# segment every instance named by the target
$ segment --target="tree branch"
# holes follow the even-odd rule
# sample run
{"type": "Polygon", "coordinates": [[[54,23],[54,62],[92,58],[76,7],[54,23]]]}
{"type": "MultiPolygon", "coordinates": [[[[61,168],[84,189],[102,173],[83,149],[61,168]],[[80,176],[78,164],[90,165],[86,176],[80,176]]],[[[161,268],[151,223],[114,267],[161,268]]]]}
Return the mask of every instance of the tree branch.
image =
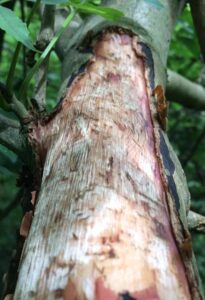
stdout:
{"type": "Polygon", "coordinates": [[[205,88],[204,88],[200,85],[196,83],[194,83],[182,76],[170,70],[168,70],[168,80],[166,88],[166,98],[170,101],[171,101],[177,102],[187,107],[199,110],[205,110],[205,88]]]}
{"type": "Polygon", "coordinates": [[[193,230],[201,233],[205,233],[205,216],[199,214],[192,211],[189,211],[188,216],[188,225],[190,230],[193,230]]]}
{"type": "Polygon", "coordinates": [[[23,142],[19,130],[20,132],[20,124],[16,121],[4,116],[5,115],[0,114],[0,144],[1,144],[6,147],[10,150],[17,154],[21,156],[22,152],[22,146],[23,142]]]}
{"type": "Polygon", "coordinates": [[[201,49],[202,54],[204,62],[205,62],[205,0],[189,0],[190,3],[192,15],[195,27],[198,37],[199,42],[201,49]]]}

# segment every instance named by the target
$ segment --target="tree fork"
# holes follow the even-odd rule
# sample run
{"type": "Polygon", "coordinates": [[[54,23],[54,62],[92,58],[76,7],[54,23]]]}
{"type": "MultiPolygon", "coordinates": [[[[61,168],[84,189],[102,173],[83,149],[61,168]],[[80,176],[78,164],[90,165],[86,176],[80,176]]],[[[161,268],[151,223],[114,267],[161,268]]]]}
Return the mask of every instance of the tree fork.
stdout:
{"type": "MultiPolygon", "coordinates": [[[[30,230],[23,249],[14,299],[70,299],[108,300],[121,299],[202,299],[192,265],[192,250],[188,231],[183,228],[177,210],[180,206],[177,186],[173,182],[176,171],[172,164],[173,156],[166,147],[167,137],[160,128],[153,92],[153,66],[146,62],[151,62],[147,56],[149,48],[139,42],[137,37],[122,31],[106,30],[94,45],[92,57],[87,64],[83,72],[74,79],[69,87],[66,95],[53,116],[34,125],[29,137],[31,144],[36,151],[38,163],[42,162],[43,175],[30,230]],[[168,163],[168,171],[163,169],[168,163]]],[[[184,176],[181,170],[180,178],[184,176]]]]}

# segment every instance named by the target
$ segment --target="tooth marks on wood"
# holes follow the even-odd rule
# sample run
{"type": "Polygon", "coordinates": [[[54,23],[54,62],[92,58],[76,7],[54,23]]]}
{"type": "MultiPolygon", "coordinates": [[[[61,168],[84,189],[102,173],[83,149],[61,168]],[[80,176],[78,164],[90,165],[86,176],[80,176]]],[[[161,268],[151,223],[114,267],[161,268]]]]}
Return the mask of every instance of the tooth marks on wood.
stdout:
{"type": "Polygon", "coordinates": [[[114,160],[112,156],[110,157],[109,158],[109,159],[106,170],[106,182],[109,184],[111,182],[112,178],[113,166],[113,162],[114,160]]]}

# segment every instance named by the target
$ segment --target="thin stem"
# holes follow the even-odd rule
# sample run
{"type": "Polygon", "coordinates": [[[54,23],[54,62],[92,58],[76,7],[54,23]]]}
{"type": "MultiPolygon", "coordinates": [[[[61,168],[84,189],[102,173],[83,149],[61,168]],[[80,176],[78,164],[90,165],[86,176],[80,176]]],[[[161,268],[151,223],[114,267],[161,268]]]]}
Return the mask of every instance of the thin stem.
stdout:
{"type": "Polygon", "coordinates": [[[25,12],[24,7],[25,3],[24,5],[24,0],[20,0],[20,4],[21,16],[22,21],[25,22],[25,12]]]}
{"type": "MultiPolygon", "coordinates": [[[[8,74],[7,78],[6,85],[9,91],[13,90],[12,89],[12,86],[15,70],[21,48],[21,44],[19,41],[16,46],[16,47],[12,60],[8,74]]],[[[30,23],[35,12],[39,5],[41,0],[37,0],[31,10],[26,23],[27,25],[27,27],[30,23]]]]}
{"type": "MultiPolygon", "coordinates": [[[[25,60],[26,54],[26,48],[23,44],[23,50],[22,48],[23,54],[23,63],[22,74],[22,78],[25,78],[26,74],[26,58],[25,60]]],[[[23,22],[25,22],[26,18],[25,17],[25,4],[24,0],[20,0],[21,16],[23,22]]]]}
{"type": "Polygon", "coordinates": [[[11,93],[12,87],[13,79],[16,67],[16,66],[18,59],[21,48],[21,44],[19,41],[16,46],[16,48],[12,58],[12,62],[11,62],[8,74],[6,84],[7,88],[11,93]]]}
{"type": "Polygon", "coordinates": [[[37,0],[34,4],[31,10],[26,23],[28,27],[32,19],[34,14],[39,6],[39,5],[41,1],[42,0],[37,0]]]}
{"type": "Polygon", "coordinates": [[[25,98],[26,92],[29,84],[32,78],[40,66],[46,58],[58,40],[61,35],[67,27],[70,24],[76,13],[77,12],[73,9],[72,8],[70,13],[65,20],[62,26],[59,30],[55,35],[51,41],[41,55],[36,63],[33,67],[29,72],[24,81],[20,89],[21,91],[20,95],[20,99],[25,98]]]}
{"type": "MultiPolygon", "coordinates": [[[[53,5],[45,5],[43,13],[41,26],[39,34],[37,40],[37,44],[41,45],[42,49],[43,49],[43,51],[53,38],[54,36],[55,12],[55,6],[53,5]]],[[[35,100],[38,105],[38,110],[41,111],[45,111],[46,97],[47,79],[47,75],[49,63],[49,59],[50,55],[47,56],[47,57],[39,68],[39,69],[35,75],[35,79],[34,98],[35,100]]]]}

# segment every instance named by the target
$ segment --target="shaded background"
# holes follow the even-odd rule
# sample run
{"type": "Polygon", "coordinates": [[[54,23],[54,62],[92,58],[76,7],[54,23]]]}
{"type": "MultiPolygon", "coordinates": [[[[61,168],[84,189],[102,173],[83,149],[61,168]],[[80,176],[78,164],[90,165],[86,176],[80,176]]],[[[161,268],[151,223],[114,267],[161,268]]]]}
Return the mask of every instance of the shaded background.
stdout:
{"type": "MultiPolygon", "coordinates": [[[[169,117],[168,134],[171,141],[186,173],[187,178],[192,200],[192,209],[197,212],[205,215],[205,113],[185,108],[177,103],[170,103],[169,110],[169,117]]],[[[17,196],[18,190],[16,183],[21,165],[14,154],[2,146],[0,146],[0,279],[7,270],[12,252],[16,244],[16,238],[22,216],[21,207],[17,196]]],[[[190,79],[205,86],[205,66],[203,66],[198,44],[194,30],[191,16],[189,6],[187,6],[182,16],[176,25],[169,54],[168,67],[190,79]]],[[[52,53],[49,67],[48,78],[47,103],[49,111],[56,103],[58,89],[60,85],[60,64],[56,55],[52,53]]],[[[0,78],[5,80],[16,43],[13,39],[5,34],[0,60],[0,78]]],[[[197,260],[199,270],[205,290],[205,256],[202,251],[205,247],[205,236],[193,233],[194,248],[197,260]]],[[[22,56],[17,66],[15,89],[18,89],[24,77],[24,66],[25,56],[22,56]]],[[[40,25],[37,15],[34,19],[30,27],[33,37],[35,37],[40,25]]],[[[17,2],[15,9],[18,15],[21,16],[22,12],[17,2]]],[[[0,292],[2,289],[2,281],[0,281],[0,292]]]]}

